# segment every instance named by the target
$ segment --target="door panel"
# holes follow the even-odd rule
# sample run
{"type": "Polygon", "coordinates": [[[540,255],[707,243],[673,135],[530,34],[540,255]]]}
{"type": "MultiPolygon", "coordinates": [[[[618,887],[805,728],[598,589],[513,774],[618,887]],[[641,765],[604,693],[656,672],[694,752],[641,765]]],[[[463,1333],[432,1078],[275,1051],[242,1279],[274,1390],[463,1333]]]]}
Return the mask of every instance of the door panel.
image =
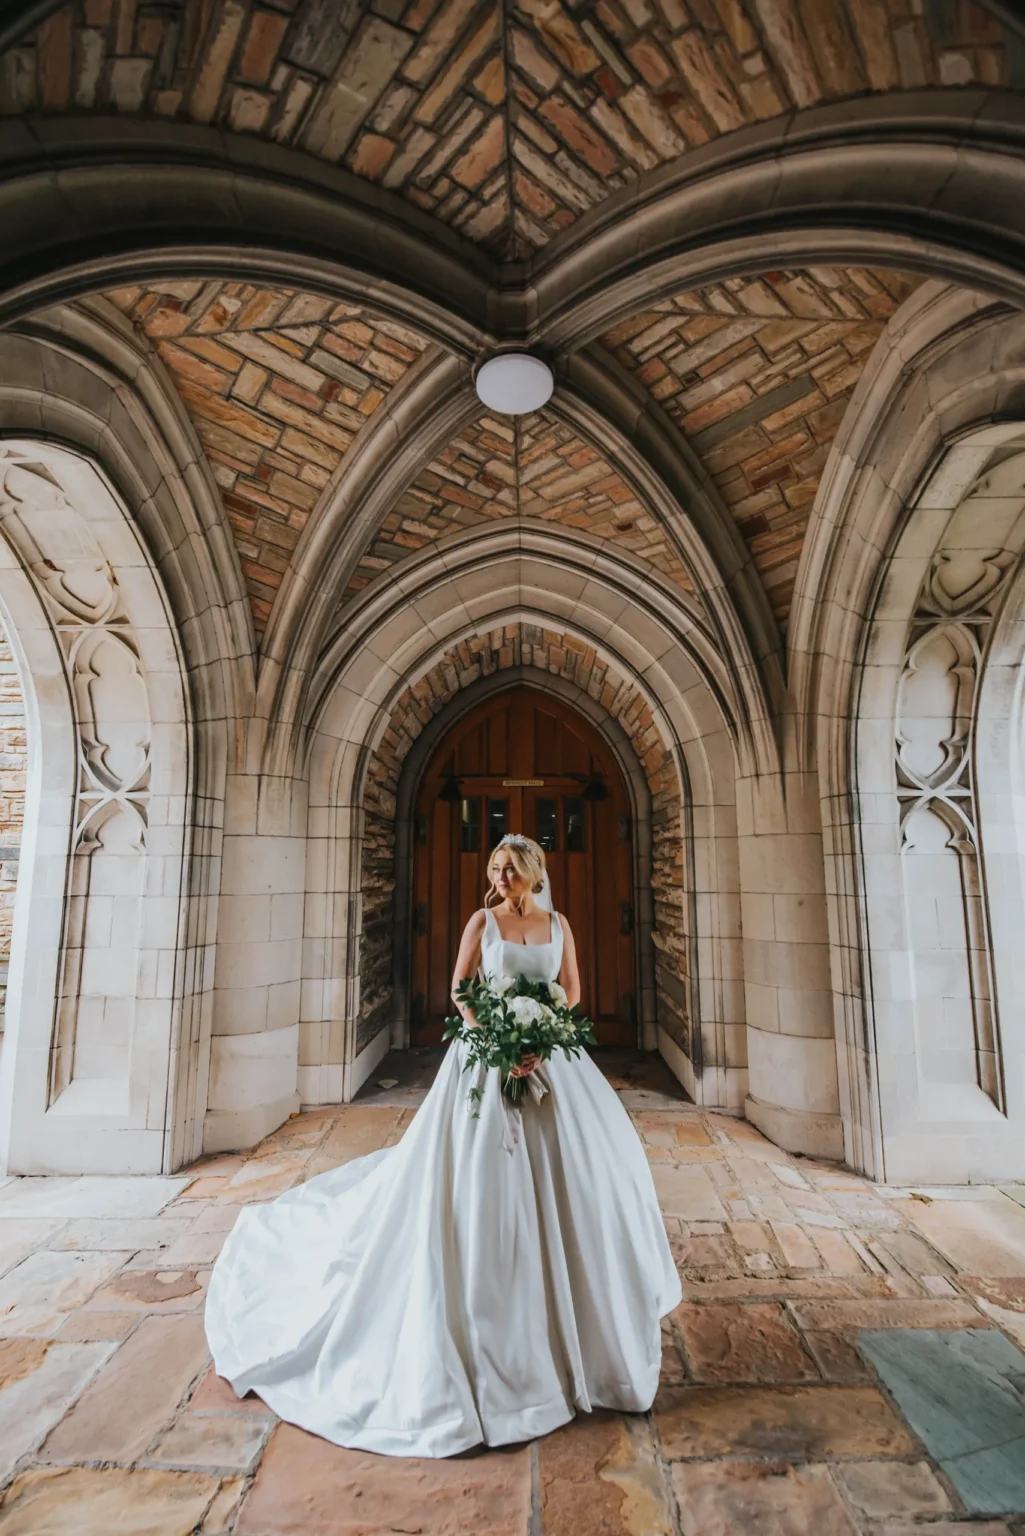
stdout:
{"type": "Polygon", "coordinates": [[[413,987],[412,1044],[437,1043],[450,1008],[449,987],[460,935],[472,912],[484,904],[488,855],[503,834],[518,831],[537,839],[545,848],[555,908],[566,916],[576,936],[584,1011],[595,1019],[599,1044],[634,1045],[637,1039],[634,999],[635,949],[632,928],[632,859],[628,795],[616,762],[597,731],[569,707],[528,687],[517,687],[472,710],[440,743],[427,767],[417,799],[414,862],[413,987]]]}

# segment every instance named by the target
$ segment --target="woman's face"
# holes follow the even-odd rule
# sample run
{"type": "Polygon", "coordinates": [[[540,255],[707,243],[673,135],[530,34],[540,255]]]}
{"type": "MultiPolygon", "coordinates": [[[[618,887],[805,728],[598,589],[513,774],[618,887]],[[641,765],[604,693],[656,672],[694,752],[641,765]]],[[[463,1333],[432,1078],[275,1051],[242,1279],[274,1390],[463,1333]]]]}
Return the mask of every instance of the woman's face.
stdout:
{"type": "Polygon", "coordinates": [[[500,896],[515,904],[520,902],[529,889],[529,881],[518,870],[510,857],[503,850],[499,850],[494,856],[492,864],[491,875],[494,884],[500,896]]]}

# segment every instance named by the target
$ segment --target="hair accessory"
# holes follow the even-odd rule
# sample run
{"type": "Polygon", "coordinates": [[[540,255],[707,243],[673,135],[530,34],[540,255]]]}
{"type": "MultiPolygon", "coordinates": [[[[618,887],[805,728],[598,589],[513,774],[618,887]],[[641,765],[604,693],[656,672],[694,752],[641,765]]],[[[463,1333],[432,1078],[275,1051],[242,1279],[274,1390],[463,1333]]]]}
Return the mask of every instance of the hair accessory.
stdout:
{"type": "Polygon", "coordinates": [[[498,842],[497,847],[508,846],[530,849],[533,845],[532,840],[521,834],[506,834],[498,842]]]}

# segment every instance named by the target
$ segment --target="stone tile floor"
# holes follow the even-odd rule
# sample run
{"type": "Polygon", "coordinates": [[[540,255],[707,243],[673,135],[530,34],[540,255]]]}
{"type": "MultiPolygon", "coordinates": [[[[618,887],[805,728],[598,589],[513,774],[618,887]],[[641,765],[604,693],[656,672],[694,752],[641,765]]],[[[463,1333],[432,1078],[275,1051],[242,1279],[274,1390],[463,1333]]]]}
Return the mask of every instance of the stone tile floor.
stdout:
{"type": "MultiPolygon", "coordinates": [[[[16,1179],[0,1189],[0,1536],[503,1536],[806,1536],[912,1536],[1025,1536],[1025,1505],[996,1517],[967,1511],[949,1477],[899,1409],[857,1343],[893,1330],[893,1339],[999,1331],[1001,1345],[1025,1345],[1025,1207],[1021,1189],[881,1189],[834,1165],[785,1156],[742,1121],[688,1106],[664,1083],[611,1059],[606,1065],[647,1147],[684,1286],[684,1302],[664,1327],[664,1379],[652,1413],[640,1417],[595,1413],[532,1445],[480,1451],[442,1462],[398,1460],[338,1449],[275,1419],[255,1397],[241,1402],[209,1370],[201,1312],[210,1267],[242,1204],[269,1199],[306,1178],[400,1138],[429,1080],[432,1062],[400,1063],[354,1105],[302,1114],[250,1153],[208,1158],[174,1179],[16,1179]]],[[[963,1378],[937,1379],[948,1452],[963,1378]]],[[[1025,1385],[1012,1371],[1006,1391],[1009,1442],[1025,1385]]]]}

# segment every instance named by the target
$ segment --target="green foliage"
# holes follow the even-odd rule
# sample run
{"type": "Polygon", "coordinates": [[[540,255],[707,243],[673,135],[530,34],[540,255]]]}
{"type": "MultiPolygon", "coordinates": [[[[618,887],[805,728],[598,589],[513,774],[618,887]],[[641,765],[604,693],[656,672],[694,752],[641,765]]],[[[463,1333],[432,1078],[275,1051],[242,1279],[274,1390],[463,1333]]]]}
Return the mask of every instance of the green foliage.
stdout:
{"type": "MultiPolygon", "coordinates": [[[[569,1009],[560,986],[523,977],[504,978],[495,985],[474,979],[463,980],[457,989],[457,1000],[470,1011],[472,1023],[460,1016],[448,1017],[443,1038],[459,1040],[469,1048],[463,1070],[497,1068],[502,1072],[503,1093],[515,1102],[528,1093],[527,1078],[509,1075],[531,1054],[545,1062],[559,1049],[572,1058],[586,1045],[596,1045],[592,1021],[583,1015],[578,1006],[569,1009]]],[[[471,1102],[480,1103],[481,1088],[470,1089],[471,1102]]]]}

